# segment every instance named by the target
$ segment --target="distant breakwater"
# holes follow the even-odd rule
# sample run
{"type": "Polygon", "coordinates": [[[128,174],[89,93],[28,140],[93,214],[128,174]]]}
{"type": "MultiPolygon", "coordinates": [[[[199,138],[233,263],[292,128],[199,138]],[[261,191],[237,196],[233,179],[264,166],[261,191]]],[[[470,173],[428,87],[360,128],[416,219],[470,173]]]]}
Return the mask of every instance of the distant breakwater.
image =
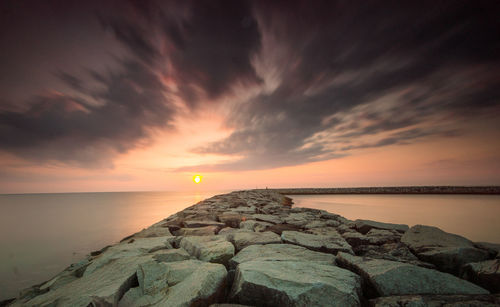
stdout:
{"type": "Polygon", "coordinates": [[[365,187],[343,188],[296,188],[274,189],[267,189],[287,195],[298,195],[331,194],[477,194],[496,195],[500,194],[500,186],[399,186],[395,187],[365,187]]]}

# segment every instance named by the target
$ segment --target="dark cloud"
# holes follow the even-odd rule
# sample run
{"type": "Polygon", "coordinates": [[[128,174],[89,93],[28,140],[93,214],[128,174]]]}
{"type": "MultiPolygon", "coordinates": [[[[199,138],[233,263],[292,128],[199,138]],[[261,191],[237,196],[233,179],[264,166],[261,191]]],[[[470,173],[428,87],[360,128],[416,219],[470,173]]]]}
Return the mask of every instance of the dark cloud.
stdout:
{"type": "Polygon", "coordinates": [[[259,95],[235,111],[227,122],[237,130],[226,139],[197,148],[194,152],[239,155],[243,159],[208,167],[206,169],[251,168],[256,161],[267,167],[300,164],[350,154],[348,150],[416,142],[426,137],[459,135],[463,118],[472,120],[485,116],[497,116],[500,103],[499,56],[500,20],[496,17],[500,12],[498,3],[489,1],[387,2],[368,1],[357,3],[338,1],[315,2],[313,6],[300,1],[294,3],[270,1],[257,3],[256,12],[264,36],[270,37],[268,52],[260,57],[272,56],[273,50],[281,48],[280,81],[275,90],[259,95]]]}
{"type": "Polygon", "coordinates": [[[88,165],[109,165],[116,154],[125,152],[148,141],[152,129],[171,127],[181,104],[193,112],[230,101],[226,125],[235,130],[228,138],[193,149],[195,153],[233,155],[241,159],[210,166],[195,166],[208,170],[245,170],[293,165],[345,156],[358,149],[408,144],[432,137],[458,136],[465,120],[478,120],[486,116],[499,117],[500,86],[499,71],[500,4],[494,1],[363,1],[226,1],[112,1],[103,6],[96,2],[49,1],[48,8],[24,5],[19,9],[2,9],[1,33],[11,41],[25,39],[25,44],[1,41],[3,62],[12,78],[2,77],[2,90],[32,95],[28,101],[12,101],[10,94],[0,98],[0,143],[3,150],[31,159],[88,165]],[[41,86],[17,86],[13,81],[37,72],[37,66],[49,71],[52,78],[42,93],[32,90],[41,86]],[[233,97],[246,88],[251,98],[233,97]],[[94,49],[110,50],[106,56],[94,49]],[[42,50],[34,56],[30,50],[42,50]],[[81,68],[74,68],[81,61],[81,68]]]}
{"type": "Polygon", "coordinates": [[[103,74],[93,72],[93,80],[101,85],[101,89],[92,90],[86,89],[83,81],[69,74],[61,74],[61,79],[75,89],[79,90],[102,104],[97,106],[84,99],[57,92],[50,93],[44,96],[35,96],[29,104],[29,108],[23,112],[7,111],[0,113],[0,141],[2,149],[30,159],[41,161],[55,161],[81,164],[91,166],[111,166],[111,160],[116,153],[123,153],[135,147],[148,137],[148,129],[167,126],[172,119],[175,110],[165,100],[166,89],[156,75],[142,63],[126,61],[122,63],[124,72],[103,74]]]}
{"type": "MultiPolygon", "coordinates": [[[[56,81],[47,82],[47,86],[42,95],[34,91],[28,101],[3,102],[0,114],[0,139],[1,149],[31,160],[70,163],[87,166],[110,166],[115,155],[147,143],[152,129],[169,127],[177,113],[177,107],[172,101],[173,97],[180,96],[187,105],[193,109],[203,100],[219,98],[230,91],[233,84],[256,84],[260,82],[251,63],[251,58],[260,48],[260,33],[246,1],[163,2],[145,1],[111,2],[103,6],[96,2],[49,1],[40,16],[36,16],[36,8],[26,5],[8,5],[1,11],[15,27],[9,31],[6,24],[2,29],[15,39],[23,39],[13,33],[34,33],[40,28],[40,33],[45,33],[45,43],[36,38],[30,41],[31,45],[11,47],[12,50],[27,48],[35,49],[43,44],[50,45],[61,45],[65,40],[70,44],[74,40],[73,36],[81,37],[93,23],[85,18],[76,18],[81,24],[69,18],[82,15],[74,11],[93,12],[92,18],[101,26],[100,31],[108,33],[121,45],[120,53],[113,56],[111,64],[109,58],[95,58],[102,63],[100,69],[83,65],[77,72],[69,72],[59,65],[61,56],[68,57],[63,48],[51,48],[46,51],[53,57],[48,60],[53,65],[51,77],[56,76],[56,81]],[[20,14],[31,22],[22,24],[17,21],[20,14]],[[176,89],[172,90],[168,85],[169,80],[174,80],[176,89]],[[69,32],[65,28],[68,23],[72,26],[69,32]]],[[[25,60],[13,53],[5,55],[18,64],[25,60]]],[[[101,39],[94,44],[107,48],[101,39]]],[[[8,41],[1,41],[1,46],[9,46],[8,41]]],[[[13,65],[11,71],[15,72],[19,65],[13,65]]]]}

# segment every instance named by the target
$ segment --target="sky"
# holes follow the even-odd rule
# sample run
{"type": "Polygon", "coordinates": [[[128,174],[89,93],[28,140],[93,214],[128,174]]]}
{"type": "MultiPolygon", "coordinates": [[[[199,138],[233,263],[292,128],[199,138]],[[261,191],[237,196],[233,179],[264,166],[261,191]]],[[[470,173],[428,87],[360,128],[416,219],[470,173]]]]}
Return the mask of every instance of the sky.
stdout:
{"type": "Polygon", "coordinates": [[[499,1],[98,1],[43,1],[5,0],[0,2],[0,193],[168,190],[225,190],[272,187],[338,187],[424,185],[500,185],[500,8],[499,1]],[[196,173],[203,176],[198,186],[191,180],[196,173]]]}

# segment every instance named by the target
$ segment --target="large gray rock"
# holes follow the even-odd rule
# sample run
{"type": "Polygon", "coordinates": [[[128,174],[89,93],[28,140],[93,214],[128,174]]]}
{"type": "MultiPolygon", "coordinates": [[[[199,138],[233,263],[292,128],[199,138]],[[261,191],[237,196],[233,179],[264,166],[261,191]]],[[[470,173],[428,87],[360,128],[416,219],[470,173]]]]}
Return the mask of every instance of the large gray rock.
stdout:
{"type": "Polygon", "coordinates": [[[382,297],[370,300],[368,305],[371,307],[399,307],[403,306],[412,307],[436,307],[440,306],[449,307],[491,307],[500,306],[500,294],[495,295],[419,295],[397,296],[382,297]]]}
{"type": "Polygon", "coordinates": [[[167,276],[167,268],[164,264],[153,261],[149,261],[144,263],[140,264],[137,270],[137,277],[140,289],[144,295],[156,296],[158,294],[166,291],[168,287],[166,276],[167,276]]]}
{"type": "MultiPolygon", "coordinates": [[[[316,217],[312,215],[308,212],[300,212],[296,213],[290,213],[288,217],[285,218],[285,222],[288,224],[294,225],[296,226],[303,227],[308,224],[312,222],[319,222],[314,218],[316,217]]],[[[325,225],[317,226],[317,227],[321,227],[326,225],[326,222],[325,225]]],[[[311,227],[311,228],[315,228],[316,227],[311,227]]]]}
{"type": "Polygon", "coordinates": [[[202,220],[184,220],[183,225],[188,228],[196,228],[210,226],[216,226],[220,228],[226,227],[224,223],[208,220],[200,221],[202,220]]]}
{"type": "Polygon", "coordinates": [[[170,262],[188,260],[192,257],[183,249],[181,248],[177,249],[165,250],[162,250],[155,252],[153,258],[158,262],[170,262]]]}
{"type": "Polygon", "coordinates": [[[172,236],[172,235],[167,227],[156,226],[152,226],[152,227],[147,228],[137,233],[132,236],[134,238],[142,238],[159,237],[172,236]]]}
{"type": "Polygon", "coordinates": [[[275,215],[263,214],[253,214],[252,217],[256,220],[270,223],[274,224],[278,224],[282,223],[282,219],[279,217],[275,215]]]}
{"type": "Polygon", "coordinates": [[[318,235],[305,233],[294,231],[283,231],[281,237],[283,241],[287,243],[294,244],[316,251],[326,252],[335,254],[340,251],[351,253],[354,253],[351,247],[340,234],[331,232],[329,235],[318,235]]]}
{"type": "Polygon", "coordinates": [[[314,262],[322,264],[326,264],[335,265],[335,256],[331,254],[316,252],[300,246],[288,244],[269,244],[265,245],[252,245],[243,249],[229,261],[229,268],[234,269],[238,265],[242,263],[255,260],[264,261],[299,261],[314,262]]]}
{"type": "Polygon", "coordinates": [[[213,226],[209,226],[194,228],[181,228],[177,230],[171,232],[177,236],[208,236],[216,234],[221,228],[219,226],[211,225],[213,226]]]}
{"type": "Polygon", "coordinates": [[[228,240],[230,240],[234,245],[237,252],[248,246],[253,245],[259,244],[264,244],[281,243],[281,237],[273,232],[266,231],[264,232],[254,232],[247,231],[241,232],[231,233],[227,235],[228,240]]]}
{"type": "Polygon", "coordinates": [[[234,246],[226,240],[225,236],[192,236],[190,237],[184,237],[180,243],[180,247],[184,249],[191,255],[203,261],[222,264],[226,265],[229,260],[234,256],[235,250],[234,246]]]}
{"type": "Polygon", "coordinates": [[[460,268],[467,263],[483,261],[489,259],[489,252],[485,250],[476,248],[472,242],[465,238],[458,235],[445,232],[436,227],[420,225],[416,225],[409,230],[402,236],[401,241],[405,244],[423,261],[432,263],[441,270],[455,274],[459,274],[460,268]]]}
{"type": "Polygon", "coordinates": [[[258,306],[360,306],[361,285],[359,276],[348,271],[334,266],[302,261],[251,261],[240,264],[236,270],[235,277],[230,294],[230,300],[237,303],[258,306]]]}
{"type": "Polygon", "coordinates": [[[374,259],[359,257],[344,253],[338,253],[336,261],[339,266],[349,269],[363,277],[368,286],[368,295],[372,297],[379,296],[407,295],[412,294],[489,294],[488,291],[478,286],[449,274],[405,263],[378,259],[374,259]]]}
{"type": "Polygon", "coordinates": [[[148,262],[153,258],[150,254],[146,256],[132,257],[125,257],[117,259],[90,274],[84,276],[75,280],[70,283],[41,295],[37,296],[26,302],[15,302],[20,306],[82,306],[86,307],[95,300],[105,304],[116,306],[119,300],[133,285],[136,280],[136,272],[139,265],[148,262]]]}
{"type": "Polygon", "coordinates": [[[408,225],[402,224],[396,224],[379,222],[368,220],[366,220],[358,219],[354,221],[355,227],[357,230],[363,234],[367,233],[372,229],[394,230],[403,233],[405,232],[409,229],[408,225]]]}
{"type": "Polygon", "coordinates": [[[183,266],[181,267],[182,262],[175,262],[166,264],[168,267],[169,290],[164,300],[158,303],[159,306],[206,306],[216,302],[223,298],[227,273],[224,266],[220,264],[210,263],[203,263],[196,265],[191,261],[185,261],[193,269],[189,275],[183,266]],[[183,278],[174,285],[170,286],[170,277],[175,275],[179,276],[175,270],[183,271],[183,278]]]}
{"type": "Polygon", "coordinates": [[[167,236],[163,237],[143,238],[132,239],[110,247],[91,261],[93,262],[88,266],[83,274],[84,276],[92,273],[112,261],[126,257],[133,257],[147,254],[154,251],[172,248],[169,242],[174,238],[171,236],[167,236]]]}
{"type": "Polygon", "coordinates": [[[247,221],[242,221],[239,225],[240,228],[242,229],[251,230],[249,231],[261,232],[265,230],[267,226],[268,227],[274,225],[274,224],[269,223],[260,221],[252,220],[245,220],[247,221]]]}
{"type": "Polygon", "coordinates": [[[480,262],[466,264],[462,269],[462,278],[466,279],[487,289],[493,293],[500,293],[500,258],[491,260],[480,262]]]}
{"type": "Polygon", "coordinates": [[[371,258],[378,259],[382,259],[401,262],[412,264],[423,267],[428,268],[435,269],[436,267],[432,264],[425,262],[419,260],[404,244],[400,243],[388,243],[381,245],[363,245],[359,246],[355,249],[356,255],[371,258]]]}
{"type": "Polygon", "coordinates": [[[168,263],[145,263],[145,281],[141,282],[141,275],[138,276],[140,286],[129,290],[119,302],[119,306],[195,306],[207,306],[220,300],[223,295],[227,273],[225,267],[219,264],[207,263],[195,260],[184,261],[168,263]]]}

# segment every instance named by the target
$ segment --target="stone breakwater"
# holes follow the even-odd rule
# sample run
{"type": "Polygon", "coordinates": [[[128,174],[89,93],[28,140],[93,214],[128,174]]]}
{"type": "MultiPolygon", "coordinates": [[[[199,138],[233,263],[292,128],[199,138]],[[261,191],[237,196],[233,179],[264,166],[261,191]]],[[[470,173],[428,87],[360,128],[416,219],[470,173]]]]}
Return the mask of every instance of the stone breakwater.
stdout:
{"type": "Polygon", "coordinates": [[[445,232],[435,227],[418,225],[410,228],[406,225],[363,220],[352,221],[335,214],[320,210],[294,207],[290,198],[271,190],[251,190],[219,195],[200,202],[124,239],[119,243],[91,253],[87,258],[70,266],[48,281],[22,291],[15,300],[2,303],[11,306],[268,306],[500,306],[500,245],[488,243],[474,243],[463,237],[445,232]]]}
{"type": "Polygon", "coordinates": [[[401,186],[397,187],[368,187],[346,188],[302,188],[280,189],[272,189],[272,190],[283,194],[292,195],[324,194],[477,194],[496,195],[500,194],[500,186],[401,186]]]}

